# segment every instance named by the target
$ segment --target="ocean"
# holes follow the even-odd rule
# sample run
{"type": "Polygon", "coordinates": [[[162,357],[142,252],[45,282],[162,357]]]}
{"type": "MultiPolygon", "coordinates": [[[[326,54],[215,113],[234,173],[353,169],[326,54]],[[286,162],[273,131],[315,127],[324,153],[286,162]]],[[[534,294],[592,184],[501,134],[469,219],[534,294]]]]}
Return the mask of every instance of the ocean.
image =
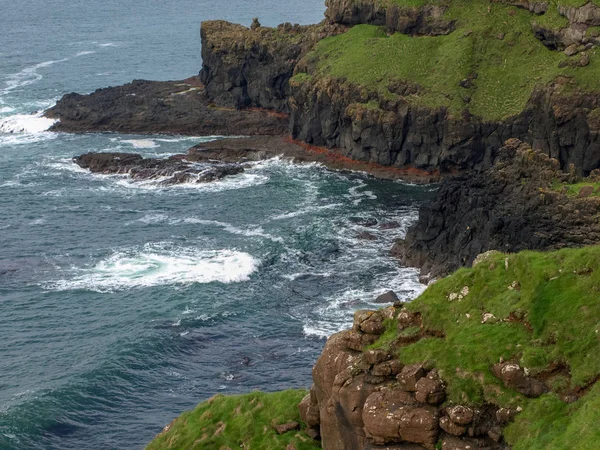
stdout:
{"type": "Polygon", "coordinates": [[[173,418],[216,393],[232,393],[311,386],[311,369],[323,346],[325,337],[350,325],[355,309],[376,307],[374,297],[392,288],[403,299],[410,300],[422,291],[415,269],[401,268],[388,252],[392,244],[416,219],[419,205],[431,195],[432,188],[379,180],[360,173],[337,173],[315,164],[298,165],[278,158],[258,163],[244,173],[211,184],[164,187],[152,182],[133,182],[125,176],[93,175],[70,162],[72,157],[90,151],[121,151],[159,157],[185,152],[189,146],[218,137],[138,136],[115,134],[61,134],[45,131],[53,123],[39,114],[65,94],[72,91],[84,93],[137,79],[181,79],[197,74],[201,67],[199,25],[202,20],[223,19],[248,25],[255,16],[267,27],[286,21],[305,24],[321,21],[324,10],[322,0],[206,2],[198,1],[26,0],[17,3],[0,0],[0,335],[0,449],[141,449],[173,418]],[[369,242],[356,237],[366,230],[379,238],[369,242]],[[379,226],[397,221],[397,229],[379,226]],[[365,226],[375,218],[377,226],[365,226]]]}

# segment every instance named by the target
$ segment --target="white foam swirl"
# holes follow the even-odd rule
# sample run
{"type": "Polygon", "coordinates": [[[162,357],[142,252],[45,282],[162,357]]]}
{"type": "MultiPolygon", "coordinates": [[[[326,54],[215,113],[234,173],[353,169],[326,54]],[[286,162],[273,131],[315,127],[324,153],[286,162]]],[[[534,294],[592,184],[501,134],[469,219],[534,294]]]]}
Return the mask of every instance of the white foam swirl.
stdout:
{"type": "Polygon", "coordinates": [[[246,281],[258,269],[259,261],[247,253],[229,250],[167,249],[163,245],[147,245],[141,250],[130,249],[116,252],[91,268],[75,270],[75,277],[48,283],[47,288],[58,290],[82,289],[100,292],[108,292],[127,289],[163,285],[219,282],[230,283],[246,281]]]}

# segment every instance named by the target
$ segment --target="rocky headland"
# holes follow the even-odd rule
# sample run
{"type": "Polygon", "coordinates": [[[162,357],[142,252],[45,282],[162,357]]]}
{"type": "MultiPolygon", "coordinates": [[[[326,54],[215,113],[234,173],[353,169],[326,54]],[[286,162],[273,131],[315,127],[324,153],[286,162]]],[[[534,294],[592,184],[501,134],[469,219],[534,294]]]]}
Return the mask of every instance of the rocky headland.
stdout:
{"type": "Polygon", "coordinates": [[[421,297],[408,304],[395,303],[379,311],[357,311],[352,329],[332,336],[314,368],[311,392],[286,391],[268,396],[215,397],[169,425],[148,448],[383,449],[596,449],[600,403],[598,350],[599,287],[600,197],[600,5],[597,1],[455,0],[327,0],[326,19],[318,25],[262,27],[257,19],[248,27],[220,21],[203,22],[201,29],[203,65],[199,77],[181,82],[136,82],[86,95],[68,94],[46,116],[60,119],[55,131],[109,131],[252,136],[200,144],[182,155],[165,160],[147,160],[138,155],[83,155],[74,162],[101,173],[128,173],[135,178],[209,181],[240,172],[250,162],[280,155],[300,161],[317,161],[337,170],[364,170],[386,178],[442,182],[433,201],[421,209],[418,221],[392,250],[403,264],[422,268],[423,281],[432,283],[421,297]]]}

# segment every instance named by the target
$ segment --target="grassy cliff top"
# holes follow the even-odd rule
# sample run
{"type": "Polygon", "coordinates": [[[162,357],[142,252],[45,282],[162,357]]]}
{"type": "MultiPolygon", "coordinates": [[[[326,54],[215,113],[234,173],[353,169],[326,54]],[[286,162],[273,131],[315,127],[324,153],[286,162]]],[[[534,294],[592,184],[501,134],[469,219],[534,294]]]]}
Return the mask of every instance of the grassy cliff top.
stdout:
{"type": "Polygon", "coordinates": [[[430,361],[448,385],[448,403],[476,405],[486,403],[515,408],[522,407],[523,411],[506,431],[507,441],[517,450],[577,448],[582,449],[597,448],[599,434],[596,425],[600,417],[600,357],[600,246],[543,253],[527,251],[516,254],[489,253],[474,268],[462,269],[430,286],[418,299],[406,306],[409,311],[421,313],[424,330],[443,332],[444,337],[425,337],[411,344],[397,346],[396,339],[419,331],[408,329],[399,331],[394,320],[389,320],[387,331],[374,346],[389,347],[404,364],[430,361]],[[506,387],[492,375],[491,366],[501,361],[517,362],[530,374],[551,387],[550,392],[532,400],[506,387]]]}
{"type": "Polygon", "coordinates": [[[521,112],[536,87],[545,86],[560,75],[572,78],[581,90],[599,91],[600,55],[595,47],[568,57],[561,51],[551,50],[535,37],[532,28],[534,24],[557,31],[569,25],[568,19],[559,13],[558,6],[580,6],[588,2],[572,0],[550,1],[547,12],[541,15],[508,4],[481,0],[434,1],[430,0],[378,0],[379,3],[397,5],[412,8],[430,4],[446,6],[443,19],[455,22],[455,30],[447,35],[433,36],[411,36],[399,33],[388,35],[385,28],[371,25],[357,25],[344,34],[324,39],[306,56],[304,65],[310,77],[300,74],[292,81],[314,83],[314,78],[326,78],[341,79],[375,93],[381,98],[399,98],[387,88],[392,80],[406,81],[420,86],[420,92],[403,97],[412,105],[427,107],[447,107],[452,114],[457,116],[467,109],[474,115],[489,120],[498,120],[521,112]],[[581,58],[589,58],[585,67],[579,67],[581,58]]]}
{"type": "Polygon", "coordinates": [[[269,394],[258,392],[236,396],[228,396],[218,395],[200,404],[192,411],[184,413],[170,424],[148,445],[147,450],[170,449],[190,450],[195,449],[257,449],[266,450],[284,449],[291,443],[298,450],[311,450],[320,448],[319,444],[300,431],[295,430],[279,435],[273,428],[273,424],[284,424],[293,421],[300,422],[298,404],[307,392],[300,390],[288,390],[269,394]]]}

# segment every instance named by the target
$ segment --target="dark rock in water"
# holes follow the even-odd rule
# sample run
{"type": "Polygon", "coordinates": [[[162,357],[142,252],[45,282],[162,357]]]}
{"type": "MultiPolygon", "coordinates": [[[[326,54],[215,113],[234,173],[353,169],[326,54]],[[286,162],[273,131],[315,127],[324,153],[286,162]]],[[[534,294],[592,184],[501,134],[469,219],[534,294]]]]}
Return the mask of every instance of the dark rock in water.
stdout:
{"type": "Polygon", "coordinates": [[[399,299],[396,294],[392,291],[389,291],[385,293],[380,295],[375,299],[375,303],[394,303],[398,301],[399,301],[399,299]]]}
{"type": "Polygon", "coordinates": [[[478,255],[489,250],[516,252],[527,249],[538,250],[547,250],[596,244],[600,242],[600,224],[597,219],[600,209],[600,200],[596,197],[581,198],[568,196],[566,192],[553,188],[554,183],[580,181],[575,175],[562,172],[556,159],[551,158],[516,139],[510,139],[499,152],[497,162],[492,168],[479,173],[465,174],[444,181],[433,202],[421,208],[418,222],[408,230],[406,239],[397,242],[391,251],[406,265],[421,268],[423,274],[435,277],[451,272],[462,266],[470,266],[478,255]]]}
{"type": "Polygon", "coordinates": [[[363,240],[367,240],[372,241],[377,240],[377,236],[376,236],[371,233],[364,231],[366,232],[362,232],[357,235],[357,238],[363,240]]]}
{"type": "Polygon", "coordinates": [[[390,221],[392,222],[388,222],[380,224],[379,228],[383,230],[387,230],[400,228],[400,223],[396,221],[390,221]]]}
{"type": "Polygon", "coordinates": [[[135,180],[160,180],[160,185],[169,185],[185,183],[201,183],[213,181],[232,175],[239,174],[245,170],[241,164],[224,163],[202,164],[187,161],[177,156],[166,159],[144,158],[138,154],[116,153],[89,153],[73,158],[74,162],[83,168],[89,169],[92,173],[113,174],[127,174],[135,180]]]}
{"type": "Polygon", "coordinates": [[[88,95],[73,93],[65,95],[56,105],[45,112],[46,117],[60,119],[50,130],[54,131],[79,132],[108,131],[126,133],[153,134],[160,133],[194,135],[278,135],[287,132],[288,126],[287,116],[260,110],[237,111],[232,109],[214,107],[206,97],[204,87],[196,76],[186,80],[159,82],[155,81],[137,80],[125,85],[100,89],[88,95]]]}
{"type": "Polygon", "coordinates": [[[370,218],[362,220],[356,223],[358,223],[358,225],[365,227],[373,227],[377,225],[378,223],[378,221],[374,218],[370,218]]]}

